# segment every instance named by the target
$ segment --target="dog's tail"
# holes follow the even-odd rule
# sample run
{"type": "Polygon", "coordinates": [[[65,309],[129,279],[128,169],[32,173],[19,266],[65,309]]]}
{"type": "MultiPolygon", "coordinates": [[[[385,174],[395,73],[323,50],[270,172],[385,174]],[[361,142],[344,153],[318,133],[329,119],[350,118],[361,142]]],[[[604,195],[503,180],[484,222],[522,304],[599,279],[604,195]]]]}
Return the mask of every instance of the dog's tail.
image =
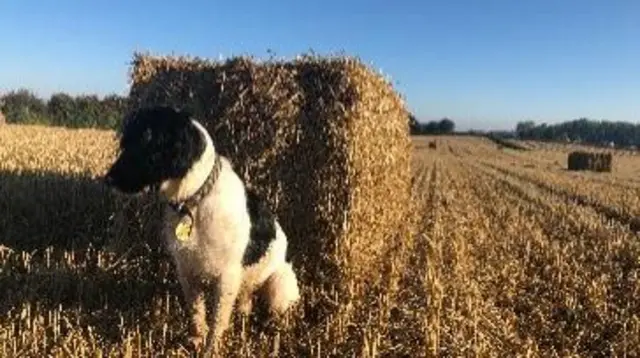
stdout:
{"type": "Polygon", "coordinates": [[[264,290],[270,309],[278,314],[284,314],[293,304],[299,300],[300,296],[297,278],[293,270],[291,263],[284,262],[267,279],[264,286],[264,290]]]}

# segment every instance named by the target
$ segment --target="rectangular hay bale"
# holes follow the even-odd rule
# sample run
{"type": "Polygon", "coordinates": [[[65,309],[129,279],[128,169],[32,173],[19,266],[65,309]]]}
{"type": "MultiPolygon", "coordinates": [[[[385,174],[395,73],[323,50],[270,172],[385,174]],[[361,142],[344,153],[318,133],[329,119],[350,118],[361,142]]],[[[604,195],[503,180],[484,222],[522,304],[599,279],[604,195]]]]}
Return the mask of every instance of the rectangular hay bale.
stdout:
{"type": "Polygon", "coordinates": [[[314,275],[347,274],[351,277],[371,275],[372,264],[381,258],[384,248],[398,231],[403,228],[409,207],[411,175],[410,165],[411,147],[407,111],[401,98],[387,81],[356,59],[347,57],[326,58],[303,56],[291,61],[258,61],[244,57],[236,57],[223,62],[180,56],[153,56],[136,52],[132,66],[131,109],[160,104],[189,110],[210,132],[219,152],[229,158],[246,183],[260,193],[277,213],[290,241],[290,250],[296,269],[314,275]]]}
{"type": "Polygon", "coordinates": [[[612,168],[612,153],[594,153],[583,151],[574,151],[568,154],[568,170],[574,171],[577,170],[587,170],[599,172],[611,172],[612,168]]]}

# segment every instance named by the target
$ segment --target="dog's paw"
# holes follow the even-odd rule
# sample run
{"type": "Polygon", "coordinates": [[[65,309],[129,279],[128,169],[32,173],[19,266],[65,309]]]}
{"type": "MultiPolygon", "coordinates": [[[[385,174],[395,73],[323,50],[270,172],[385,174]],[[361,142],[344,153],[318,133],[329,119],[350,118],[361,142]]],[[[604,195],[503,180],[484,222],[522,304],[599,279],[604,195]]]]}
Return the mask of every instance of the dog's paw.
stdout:
{"type": "Polygon", "coordinates": [[[196,335],[190,335],[187,340],[189,348],[192,349],[197,352],[201,351],[203,347],[204,343],[204,337],[196,335]]]}
{"type": "Polygon", "coordinates": [[[238,300],[237,305],[237,309],[240,314],[244,316],[248,316],[250,315],[253,308],[253,303],[250,297],[248,298],[243,298],[238,300]]]}

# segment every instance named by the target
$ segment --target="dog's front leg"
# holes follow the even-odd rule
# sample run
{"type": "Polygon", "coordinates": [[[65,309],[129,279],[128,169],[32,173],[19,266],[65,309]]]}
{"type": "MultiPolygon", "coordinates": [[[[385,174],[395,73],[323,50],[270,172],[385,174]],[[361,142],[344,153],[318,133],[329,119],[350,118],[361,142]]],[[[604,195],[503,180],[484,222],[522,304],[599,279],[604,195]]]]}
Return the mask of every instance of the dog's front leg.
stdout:
{"type": "Polygon", "coordinates": [[[223,273],[213,284],[211,288],[212,295],[207,301],[207,307],[209,307],[208,320],[210,329],[207,337],[206,352],[218,354],[222,337],[228,327],[236,299],[238,295],[241,285],[242,273],[241,268],[234,268],[223,273]]]}
{"type": "Polygon", "coordinates": [[[184,275],[179,275],[178,278],[181,285],[189,318],[189,342],[197,350],[201,349],[208,328],[206,322],[206,310],[204,293],[205,293],[203,284],[196,278],[191,278],[184,275]]]}

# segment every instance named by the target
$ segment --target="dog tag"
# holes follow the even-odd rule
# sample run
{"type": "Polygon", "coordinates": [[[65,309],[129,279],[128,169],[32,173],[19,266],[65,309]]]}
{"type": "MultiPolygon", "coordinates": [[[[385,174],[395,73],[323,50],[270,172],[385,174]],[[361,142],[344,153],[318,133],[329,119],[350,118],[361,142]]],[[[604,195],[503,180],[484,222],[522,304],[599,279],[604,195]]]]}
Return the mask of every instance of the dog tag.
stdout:
{"type": "Polygon", "coordinates": [[[185,215],[178,223],[175,230],[176,237],[179,241],[183,242],[187,240],[191,234],[193,225],[192,220],[188,215],[185,215]]]}

